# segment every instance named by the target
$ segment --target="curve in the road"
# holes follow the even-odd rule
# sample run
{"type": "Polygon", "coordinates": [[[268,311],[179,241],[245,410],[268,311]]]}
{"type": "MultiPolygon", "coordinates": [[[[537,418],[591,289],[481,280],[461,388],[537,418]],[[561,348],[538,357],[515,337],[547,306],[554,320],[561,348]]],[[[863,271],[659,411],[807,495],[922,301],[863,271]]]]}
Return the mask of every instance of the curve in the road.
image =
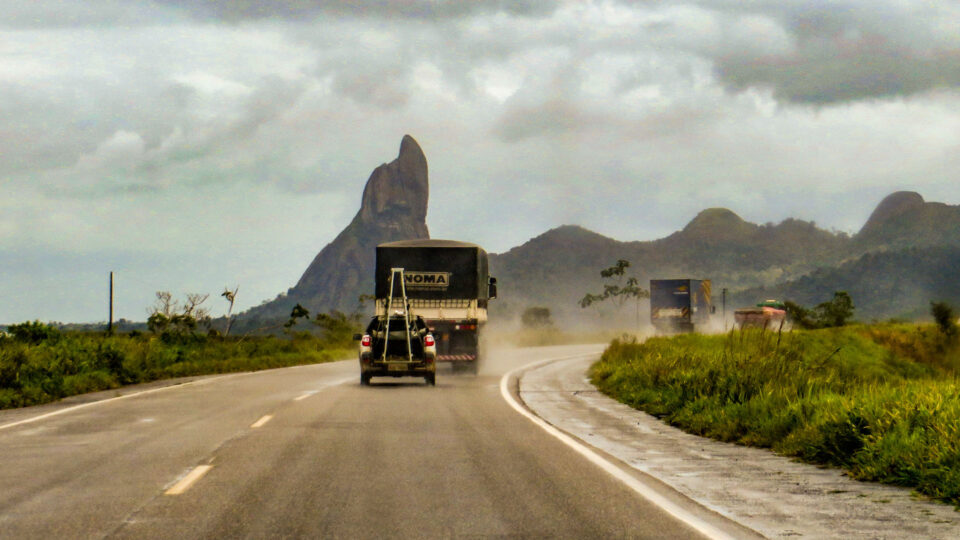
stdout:
{"type": "Polygon", "coordinates": [[[504,374],[500,381],[500,391],[503,398],[512,408],[548,433],[627,486],[639,495],[705,536],[717,540],[734,540],[734,537],[708,523],[667,499],[584,444],[535,415],[516,399],[510,391],[509,381],[524,371],[553,362],[594,355],[567,356],[538,361],[515,369],[504,374]]]}

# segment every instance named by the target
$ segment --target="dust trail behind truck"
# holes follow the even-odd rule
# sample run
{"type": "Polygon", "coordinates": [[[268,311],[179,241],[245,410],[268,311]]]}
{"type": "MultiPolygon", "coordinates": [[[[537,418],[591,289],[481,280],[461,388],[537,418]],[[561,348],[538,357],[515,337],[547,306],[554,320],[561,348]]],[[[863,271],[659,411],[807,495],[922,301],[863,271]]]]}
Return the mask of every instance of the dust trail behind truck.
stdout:
{"type": "Polygon", "coordinates": [[[456,371],[477,372],[479,360],[479,335],[487,319],[487,308],[489,300],[496,297],[496,279],[489,276],[487,252],[475,244],[448,240],[410,240],[381,244],[376,248],[375,291],[377,315],[386,315],[392,268],[402,268],[410,311],[424,319],[436,340],[437,362],[450,362],[456,371]]]}

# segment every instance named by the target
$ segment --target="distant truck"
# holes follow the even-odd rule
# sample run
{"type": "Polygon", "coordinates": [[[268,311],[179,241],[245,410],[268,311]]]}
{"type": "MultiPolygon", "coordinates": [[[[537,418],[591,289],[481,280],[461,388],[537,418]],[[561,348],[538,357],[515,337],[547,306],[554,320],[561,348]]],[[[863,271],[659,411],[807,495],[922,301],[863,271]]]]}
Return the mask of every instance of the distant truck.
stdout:
{"type": "Polygon", "coordinates": [[[709,322],[710,316],[715,310],[711,302],[711,280],[683,279],[650,280],[651,322],[659,333],[687,333],[699,330],[709,322]]]}
{"type": "Polygon", "coordinates": [[[402,268],[405,288],[411,314],[422,317],[436,341],[436,362],[450,363],[454,371],[477,373],[479,362],[479,339],[481,331],[487,320],[488,301],[496,297],[496,279],[489,276],[487,252],[475,244],[448,240],[411,240],[380,244],[376,250],[375,283],[376,311],[378,316],[386,316],[392,269],[402,268]]]}
{"type": "Polygon", "coordinates": [[[741,328],[753,327],[757,328],[778,327],[784,323],[787,315],[784,303],[777,300],[766,300],[751,308],[742,308],[734,310],[734,316],[735,324],[741,328]]]}

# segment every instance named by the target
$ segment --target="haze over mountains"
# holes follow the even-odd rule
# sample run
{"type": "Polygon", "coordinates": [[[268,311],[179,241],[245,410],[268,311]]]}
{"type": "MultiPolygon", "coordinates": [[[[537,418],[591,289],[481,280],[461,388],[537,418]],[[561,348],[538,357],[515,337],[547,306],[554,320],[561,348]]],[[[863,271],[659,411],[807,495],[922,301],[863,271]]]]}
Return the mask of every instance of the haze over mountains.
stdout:
{"type": "MultiPolygon", "coordinates": [[[[849,290],[861,319],[924,316],[930,300],[945,300],[960,306],[960,289],[955,271],[960,267],[960,207],[925,201],[919,193],[896,192],[883,199],[859,232],[852,236],[818,228],[814,223],[791,218],[777,224],[751,224],[726,208],[704,209],[685,228],[659,240],[622,242],[571,224],[557,227],[502,254],[491,254],[491,273],[499,279],[500,297],[492,306],[493,316],[510,320],[532,305],[549,307],[557,319],[592,319],[604,325],[617,317],[608,309],[582,310],[577,302],[585,293],[601,291],[600,270],[623,258],[632,262],[630,271],[645,287],[649,279],[679,277],[712,279],[716,293],[729,288],[728,309],[774,297],[813,305],[829,298],[834,290],[849,290]]],[[[351,223],[317,255],[297,284],[286,293],[241,315],[240,326],[251,329],[286,317],[298,302],[313,312],[335,310],[350,312],[361,308],[357,298],[371,293],[375,245],[399,239],[430,238],[426,222],[429,188],[427,160],[416,141],[407,134],[401,142],[399,155],[393,162],[376,167],[367,182],[360,209],[351,223]]]]}

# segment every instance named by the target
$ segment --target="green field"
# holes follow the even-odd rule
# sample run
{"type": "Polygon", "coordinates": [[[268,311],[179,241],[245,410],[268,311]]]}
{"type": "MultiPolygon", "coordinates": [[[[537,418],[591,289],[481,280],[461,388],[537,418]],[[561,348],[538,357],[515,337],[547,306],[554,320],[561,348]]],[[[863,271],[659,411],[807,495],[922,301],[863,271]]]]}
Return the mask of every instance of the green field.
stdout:
{"type": "Polygon", "coordinates": [[[20,407],[50,402],[67,396],[162,379],[196,375],[256,370],[330,361],[348,358],[355,354],[354,345],[347,339],[322,339],[303,332],[292,338],[268,336],[228,338],[187,335],[179,336],[143,334],[108,336],[102,333],[80,332],[60,332],[38,324],[32,334],[23,339],[8,337],[0,339],[0,409],[20,407]]]}
{"type": "Polygon", "coordinates": [[[669,338],[652,338],[643,343],[613,342],[590,371],[593,383],[604,393],[695,434],[746,445],[763,447],[813,463],[842,467],[854,478],[912,487],[924,495],[960,506],[960,348],[955,337],[943,334],[933,325],[882,324],[779,333],[759,330],[734,331],[724,335],[685,335],[669,338]]]}

